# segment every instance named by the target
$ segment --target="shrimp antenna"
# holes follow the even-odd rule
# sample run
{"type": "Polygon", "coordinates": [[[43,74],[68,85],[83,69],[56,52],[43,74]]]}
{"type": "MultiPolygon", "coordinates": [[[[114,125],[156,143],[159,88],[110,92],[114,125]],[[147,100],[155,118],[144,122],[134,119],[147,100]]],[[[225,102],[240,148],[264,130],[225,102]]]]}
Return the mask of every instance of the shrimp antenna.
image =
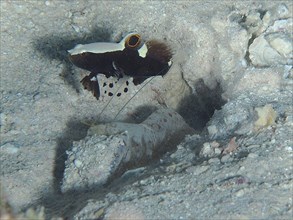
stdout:
{"type": "MultiPolygon", "coordinates": [[[[117,94],[123,85],[123,83],[121,83],[121,85],[116,89],[115,94],[116,95],[111,96],[110,100],[108,101],[106,105],[105,105],[101,111],[98,116],[98,118],[99,120],[101,116],[107,108],[113,99],[115,97],[116,97],[117,94]]],[[[121,79],[120,77],[119,81],[121,79]]]]}
{"type": "MultiPolygon", "coordinates": [[[[122,111],[135,96],[148,84],[152,81],[154,77],[160,75],[160,72],[161,74],[164,70],[165,72],[167,68],[165,68],[159,72],[154,76],[150,77],[151,79],[148,81],[143,85],[142,86],[139,90],[137,90],[133,96],[125,103],[115,116],[114,119],[115,120],[122,111]]],[[[168,68],[170,68],[169,66],[168,68]]]]}

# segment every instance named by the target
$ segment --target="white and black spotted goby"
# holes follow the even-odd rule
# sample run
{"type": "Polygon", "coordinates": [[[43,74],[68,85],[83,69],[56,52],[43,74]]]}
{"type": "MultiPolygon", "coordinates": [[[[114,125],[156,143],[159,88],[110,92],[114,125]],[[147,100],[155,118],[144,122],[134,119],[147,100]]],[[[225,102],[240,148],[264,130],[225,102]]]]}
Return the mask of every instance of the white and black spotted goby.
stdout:
{"type": "MultiPolygon", "coordinates": [[[[97,74],[103,74],[107,77],[117,77],[118,80],[124,76],[128,76],[133,78],[133,84],[136,85],[140,84],[150,77],[157,76],[162,76],[166,74],[170,68],[172,63],[171,61],[172,55],[171,48],[163,42],[156,40],[143,41],[141,36],[136,33],[132,33],[123,38],[120,43],[100,42],[82,45],[80,44],[68,51],[70,54],[69,58],[73,64],[80,68],[90,71],[89,75],[84,77],[81,81],[85,89],[91,91],[98,100],[100,96],[100,86],[108,86],[111,88],[112,84],[106,85],[99,85],[97,74]]],[[[127,92],[128,81],[126,81],[127,86],[124,88],[124,92],[127,92]]],[[[115,95],[112,93],[107,94],[110,96],[115,95]]],[[[117,96],[122,95],[119,92],[117,96]]]]}

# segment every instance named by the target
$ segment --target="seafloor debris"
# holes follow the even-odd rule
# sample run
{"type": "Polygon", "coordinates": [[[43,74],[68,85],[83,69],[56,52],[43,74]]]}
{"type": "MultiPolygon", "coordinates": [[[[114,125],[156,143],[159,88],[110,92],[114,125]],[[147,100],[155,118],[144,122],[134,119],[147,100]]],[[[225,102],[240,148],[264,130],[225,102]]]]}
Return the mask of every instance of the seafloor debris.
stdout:
{"type": "Polygon", "coordinates": [[[292,47],[293,49],[292,40],[292,28],[293,22],[292,17],[288,19],[278,20],[274,22],[275,23],[266,30],[266,31],[256,38],[250,46],[249,49],[250,58],[254,66],[261,66],[261,67],[280,64],[283,65],[292,65],[292,47]]]}
{"type": "Polygon", "coordinates": [[[81,190],[100,186],[106,183],[114,176],[121,174],[127,169],[143,165],[147,163],[152,159],[157,158],[166,152],[175,148],[186,135],[194,133],[194,130],[188,126],[180,115],[174,111],[166,108],[163,108],[156,111],[152,114],[143,122],[139,124],[134,124],[119,122],[115,122],[97,125],[91,127],[88,132],[88,136],[84,139],[78,142],[74,142],[72,150],[68,151],[68,159],[65,164],[66,165],[62,187],[63,192],[70,190],[81,190]]]}
{"type": "Polygon", "coordinates": [[[222,153],[223,154],[228,154],[232,152],[237,151],[235,150],[239,147],[238,146],[236,142],[236,137],[233,137],[230,141],[227,146],[222,153]]]}
{"type": "Polygon", "coordinates": [[[270,104],[268,104],[262,107],[256,108],[254,109],[256,110],[258,115],[258,119],[255,123],[255,129],[258,130],[262,128],[264,128],[274,124],[277,116],[277,114],[270,104]]]}

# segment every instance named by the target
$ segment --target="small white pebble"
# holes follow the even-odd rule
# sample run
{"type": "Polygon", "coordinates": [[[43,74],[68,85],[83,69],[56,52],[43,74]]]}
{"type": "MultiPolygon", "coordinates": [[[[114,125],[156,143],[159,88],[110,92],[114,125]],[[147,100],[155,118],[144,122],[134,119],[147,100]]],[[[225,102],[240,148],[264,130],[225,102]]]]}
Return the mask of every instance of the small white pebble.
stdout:
{"type": "Polygon", "coordinates": [[[282,17],[284,17],[288,15],[289,13],[289,11],[286,5],[284,4],[280,4],[277,9],[278,14],[282,17]]]}
{"type": "Polygon", "coordinates": [[[75,157],[74,155],[70,155],[68,158],[69,161],[72,162],[74,161],[75,157]]]}
{"type": "Polygon", "coordinates": [[[141,186],[142,185],[146,185],[148,181],[147,179],[144,179],[140,181],[141,186]]]}
{"type": "Polygon", "coordinates": [[[203,148],[201,150],[200,155],[201,155],[205,157],[206,157],[214,155],[214,151],[208,142],[207,142],[203,144],[203,148]]]}
{"type": "Polygon", "coordinates": [[[215,148],[214,152],[215,150],[215,155],[220,155],[221,153],[221,149],[217,148],[215,148]]]}
{"type": "Polygon", "coordinates": [[[211,164],[219,164],[220,163],[220,159],[218,158],[212,158],[208,160],[208,163],[211,164]]]}
{"type": "Polygon", "coordinates": [[[245,167],[243,166],[241,166],[238,171],[244,171],[245,169],[245,167]]]}
{"type": "Polygon", "coordinates": [[[241,189],[235,193],[236,197],[240,197],[244,195],[245,193],[243,189],[241,189]]]}
{"type": "Polygon", "coordinates": [[[214,148],[218,148],[220,145],[218,142],[214,141],[209,144],[214,148]]]}
{"type": "Polygon", "coordinates": [[[256,144],[254,145],[250,145],[246,148],[252,149],[250,148],[259,148],[261,146],[256,144]]]}
{"type": "Polygon", "coordinates": [[[221,158],[221,162],[224,163],[228,162],[232,159],[231,158],[230,154],[227,154],[225,155],[221,158]]]}
{"type": "Polygon", "coordinates": [[[82,162],[80,160],[76,159],[75,161],[74,159],[74,163],[77,168],[80,168],[82,166],[82,162]]]}
{"type": "Polygon", "coordinates": [[[199,175],[204,172],[210,168],[210,166],[199,166],[201,167],[195,166],[193,166],[186,169],[187,174],[188,173],[191,173],[195,175],[199,175]]]}
{"type": "Polygon", "coordinates": [[[253,153],[249,153],[247,157],[250,158],[257,158],[259,156],[257,154],[253,153]]]}
{"type": "Polygon", "coordinates": [[[207,127],[209,135],[213,135],[217,133],[218,131],[217,127],[214,125],[210,125],[212,126],[208,126],[208,129],[207,127]]]}
{"type": "Polygon", "coordinates": [[[10,154],[14,154],[18,152],[19,148],[14,145],[10,143],[7,143],[5,144],[0,147],[1,152],[4,152],[10,154]]]}
{"type": "Polygon", "coordinates": [[[80,32],[80,28],[76,25],[72,24],[74,25],[71,25],[75,32],[79,33],[80,32]]]}

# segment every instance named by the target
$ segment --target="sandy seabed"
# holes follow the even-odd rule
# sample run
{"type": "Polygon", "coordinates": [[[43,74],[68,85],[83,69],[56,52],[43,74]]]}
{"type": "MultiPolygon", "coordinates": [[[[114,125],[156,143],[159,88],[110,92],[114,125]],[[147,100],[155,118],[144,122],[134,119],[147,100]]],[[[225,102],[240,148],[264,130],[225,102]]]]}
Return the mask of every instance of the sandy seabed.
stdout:
{"type": "MultiPolygon", "coordinates": [[[[293,6],[291,1],[84,1],[32,1],[0,1],[1,58],[0,75],[1,105],[0,109],[1,127],[0,161],[1,165],[1,218],[29,218],[50,219],[58,217],[68,219],[292,219],[292,152],[293,98],[292,47],[293,6]],[[117,42],[128,33],[134,31],[139,33],[146,39],[157,39],[166,41],[174,51],[173,64],[166,76],[153,78],[145,84],[138,86],[130,85],[129,93],[119,98],[104,97],[98,101],[87,91],[83,90],[79,82],[88,72],[73,66],[68,59],[68,50],[79,44],[103,41],[117,42]],[[166,127],[167,133],[162,133],[164,153],[159,153],[151,159],[142,155],[143,165],[136,161],[124,164],[119,173],[113,174],[113,167],[103,166],[108,159],[103,153],[105,148],[111,154],[109,146],[113,146],[114,133],[94,135],[88,133],[89,127],[102,122],[114,122],[143,123],[156,109],[167,108],[177,112],[194,132],[171,143],[172,126],[166,127]],[[102,185],[97,184],[102,176],[105,180],[102,185]],[[131,102],[124,106],[132,96],[131,102]]],[[[122,124],[126,131],[131,129],[129,124],[122,124]]],[[[165,119],[163,114],[155,117],[165,119]]],[[[101,81],[108,80],[101,75],[101,81]]]]}

